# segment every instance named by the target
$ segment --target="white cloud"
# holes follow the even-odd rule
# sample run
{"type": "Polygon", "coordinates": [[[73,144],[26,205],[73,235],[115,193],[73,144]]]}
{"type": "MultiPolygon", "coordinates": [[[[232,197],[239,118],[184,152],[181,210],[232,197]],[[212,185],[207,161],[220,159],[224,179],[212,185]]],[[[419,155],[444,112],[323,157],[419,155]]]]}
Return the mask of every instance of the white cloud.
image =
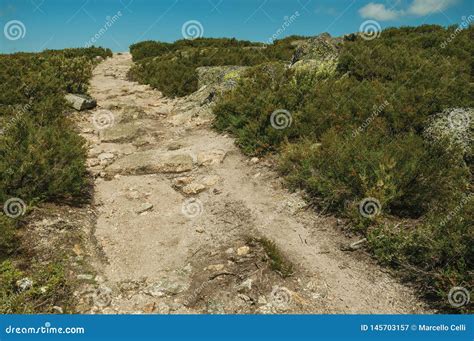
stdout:
{"type": "Polygon", "coordinates": [[[414,0],[407,11],[412,14],[421,16],[444,10],[451,6],[457,2],[456,0],[414,0]]]}
{"type": "Polygon", "coordinates": [[[392,20],[396,19],[401,15],[401,11],[386,8],[384,4],[370,3],[363,7],[359,10],[359,14],[364,18],[370,18],[383,21],[388,20],[392,20]]]}
{"type": "Polygon", "coordinates": [[[394,20],[406,15],[424,16],[438,11],[442,11],[454,5],[459,0],[413,0],[406,11],[402,9],[398,10],[393,8],[400,4],[400,0],[395,0],[394,6],[387,6],[384,4],[371,2],[358,10],[362,18],[368,18],[383,21],[394,20]]]}

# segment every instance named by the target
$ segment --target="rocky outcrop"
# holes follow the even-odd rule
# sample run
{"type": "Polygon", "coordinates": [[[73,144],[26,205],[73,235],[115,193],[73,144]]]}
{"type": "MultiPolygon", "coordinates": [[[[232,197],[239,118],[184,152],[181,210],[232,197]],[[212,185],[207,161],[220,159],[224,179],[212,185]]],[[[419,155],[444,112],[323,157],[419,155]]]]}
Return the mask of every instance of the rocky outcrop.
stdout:
{"type": "Polygon", "coordinates": [[[120,174],[130,175],[162,173],[178,173],[190,171],[193,167],[193,158],[188,154],[162,154],[151,149],[150,151],[138,152],[122,157],[106,168],[106,173],[111,175],[120,174]]]}
{"type": "Polygon", "coordinates": [[[333,38],[327,33],[323,33],[319,35],[299,42],[291,61],[291,65],[303,60],[310,60],[325,61],[337,59],[342,42],[342,38],[333,38]]]}
{"type": "Polygon", "coordinates": [[[214,67],[200,67],[196,69],[198,76],[198,86],[200,90],[196,93],[204,94],[200,99],[201,105],[212,103],[221,94],[235,88],[241,76],[248,67],[246,66],[216,66],[214,67]]]}
{"type": "Polygon", "coordinates": [[[198,87],[200,88],[204,86],[218,86],[224,90],[228,89],[232,89],[237,83],[243,71],[249,67],[243,66],[216,66],[214,67],[198,67],[196,70],[198,74],[198,87]]]}
{"type": "Polygon", "coordinates": [[[318,36],[304,40],[297,41],[297,47],[291,61],[291,67],[298,71],[309,72],[313,71],[320,72],[327,74],[332,74],[335,70],[340,49],[342,42],[342,38],[332,38],[328,33],[324,33],[318,36]]]}

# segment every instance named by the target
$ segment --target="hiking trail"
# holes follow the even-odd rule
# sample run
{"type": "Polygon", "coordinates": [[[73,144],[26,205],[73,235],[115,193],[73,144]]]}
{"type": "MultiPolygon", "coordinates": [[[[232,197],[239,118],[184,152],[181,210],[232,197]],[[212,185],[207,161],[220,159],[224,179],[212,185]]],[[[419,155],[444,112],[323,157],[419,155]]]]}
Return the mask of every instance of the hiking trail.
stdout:
{"type": "Polygon", "coordinates": [[[299,193],[290,193],[273,169],[271,159],[246,158],[235,145],[232,137],[217,133],[210,126],[212,116],[194,94],[182,99],[169,99],[147,86],[127,80],[127,72],[133,63],[130,54],[122,53],[107,59],[95,68],[89,91],[99,104],[94,110],[80,114],[79,126],[89,145],[88,168],[95,175],[93,208],[98,218],[93,233],[96,250],[93,263],[97,275],[94,281],[81,292],[80,311],[91,313],[363,313],[424,313],[427,308],[415,296],[413,290],[401,284],[362,250],[343,252],[340,246],[352,241],[345,236],[343,223],[334,217],[319,215],[306,204],[299,193]],[[274,242],[283,255],[294,265],[292,276],[284,277],[273,269],[265,247],[257,238],[266,238],[274,242]]]}

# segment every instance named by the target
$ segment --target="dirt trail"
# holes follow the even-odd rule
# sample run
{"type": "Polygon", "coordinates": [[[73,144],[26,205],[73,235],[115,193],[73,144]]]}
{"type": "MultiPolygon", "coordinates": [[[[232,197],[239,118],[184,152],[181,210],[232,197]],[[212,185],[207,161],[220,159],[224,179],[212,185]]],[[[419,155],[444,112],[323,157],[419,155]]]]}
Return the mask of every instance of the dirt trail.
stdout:
{"type": "Polygon", "coordinates": [[[95,236],[99,256],[93,261],[97,272],[95,291],[83,292],[83,302],[89,300],[88,312],[105,313],[276,313],[419,313],[427,311],[410,289],[400,284],[361,251],[351,252],[340,251],[340,245],[349,241],[342,233],[337,219],[319,216],[306,206],[299,194],[290,194],[283,186],[280,178],[270,169],[268,161],[247,158],[235,147],[232,138],[218,134],[209,128],[209,112],[195,109],[199,104],[191,98],[175,100],[165,98],[157,91],[127,80],[126,74],[132,63],[130,54],[120,54],[108,59],[95,69],[90,92],[98,100],[98,108],[84,115],[81,128],[90,145],[89,168],[95,175],[95,205],[97,216],[95,236]],[[286,257],[295,265],[294,274],[286,279],[270,269],[269,260],[262,246],[247,237],[264,237],[273,240],[286,257]]]}

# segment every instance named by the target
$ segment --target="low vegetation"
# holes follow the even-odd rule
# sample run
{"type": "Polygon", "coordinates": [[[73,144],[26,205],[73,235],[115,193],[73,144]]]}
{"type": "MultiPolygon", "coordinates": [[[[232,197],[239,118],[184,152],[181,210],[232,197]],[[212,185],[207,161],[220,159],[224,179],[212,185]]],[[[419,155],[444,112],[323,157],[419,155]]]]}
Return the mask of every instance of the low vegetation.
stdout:
{"type": "Polygon", "coordinates": [[[129,47],[136,65],[131,69],[129,74],[130,78],[139,82],[151,85],[170,97],[179,97],[187,95],[197,90],[198,84],[198,78],[196,68],[202,66],[218,66],[229,65],[252,66],[271,61],[288,61],[291,57],[295,47],[292,42],[299,37],[290,37],[265,47],[259,43],[254,43],[232,39],[216,39],[202,38],[194,40],[180,40],[173,43],[167,43],[148,41],[135,44],[129,47]]]}
{"type": "Polygon", "coordinates": [[[294,269],[293,265],[283,254],[274,242],[266,238],[259,238],[257,239],[252,239],[252,242],[260,244],[263,248],[266,254],[269,259],[272,270],[277,272],[283,277],[288,277],[292,275],[294,269]]]}
{"type": "MultiPolygon", "coordinates": [[[[97,56],[106,57],[112,55],[110,50],[92,47],[87,49],[70,49],[37,53],[18,53],[10,55],[0,55],[0,120],[2,131],[0,135],[0,196],[1,205],[11,198],[20,198],[29,208],[40,201],[66,202],[71,203],[84,201],[88,182],[85,164],[86,152],[83,139],[76,133],[72,124],[64,113],[68,110],[63,95],[68,92],[85,94],[95,61],[97,56]]],[[[56,305],[67,307],[71,298],[70,289],[61,260],[52,260],[47,264],[32,262],[31,250],[22,249],[21,218],[15,219],[2,215],[0,219],[0,313],[28,313],[51,312],[51,308],[56,305]],[[28,281],[32,282],[35,286],[29,286],[28,281]]]]}
{"type": "Polygon", "coordinates": [[[402,270],[402,274],[420,285],[421,291],[438,304],[448,308],[447,293],[454,286],[470,286],[474,264],[474,245],[472,185],[472,127],[474,102],[472,76],[474,71],[472,61],[474,27],[461,31],[451,43],[441,47],[456,27],[422,26],[415,28],[386,29],[378,39],[368,41],[357,35],[346,36],[334,71],[322,62],[315,69],[303,71],[273,63],[260,64],[249,70],[236,89],[221,98],[214,110],[216,117],[215,128],[235,134],[239,145],[245,153],[255,156],[275,151],[279,156],[281,173],[285,175],[291,187],[305,189],[316,206],[350,218],[354,229],[367,236],[370,249],[380,261],[402,270]],[[427,129],[444,114],[443,120],[452,122],[444,126],[445,132],[434,136],[427,129]],[[461,144],[459,138],[451,138],[455,135],[465,137],[461,144]],[[285,129],[274,129],[279,123],[285,129]]]}

